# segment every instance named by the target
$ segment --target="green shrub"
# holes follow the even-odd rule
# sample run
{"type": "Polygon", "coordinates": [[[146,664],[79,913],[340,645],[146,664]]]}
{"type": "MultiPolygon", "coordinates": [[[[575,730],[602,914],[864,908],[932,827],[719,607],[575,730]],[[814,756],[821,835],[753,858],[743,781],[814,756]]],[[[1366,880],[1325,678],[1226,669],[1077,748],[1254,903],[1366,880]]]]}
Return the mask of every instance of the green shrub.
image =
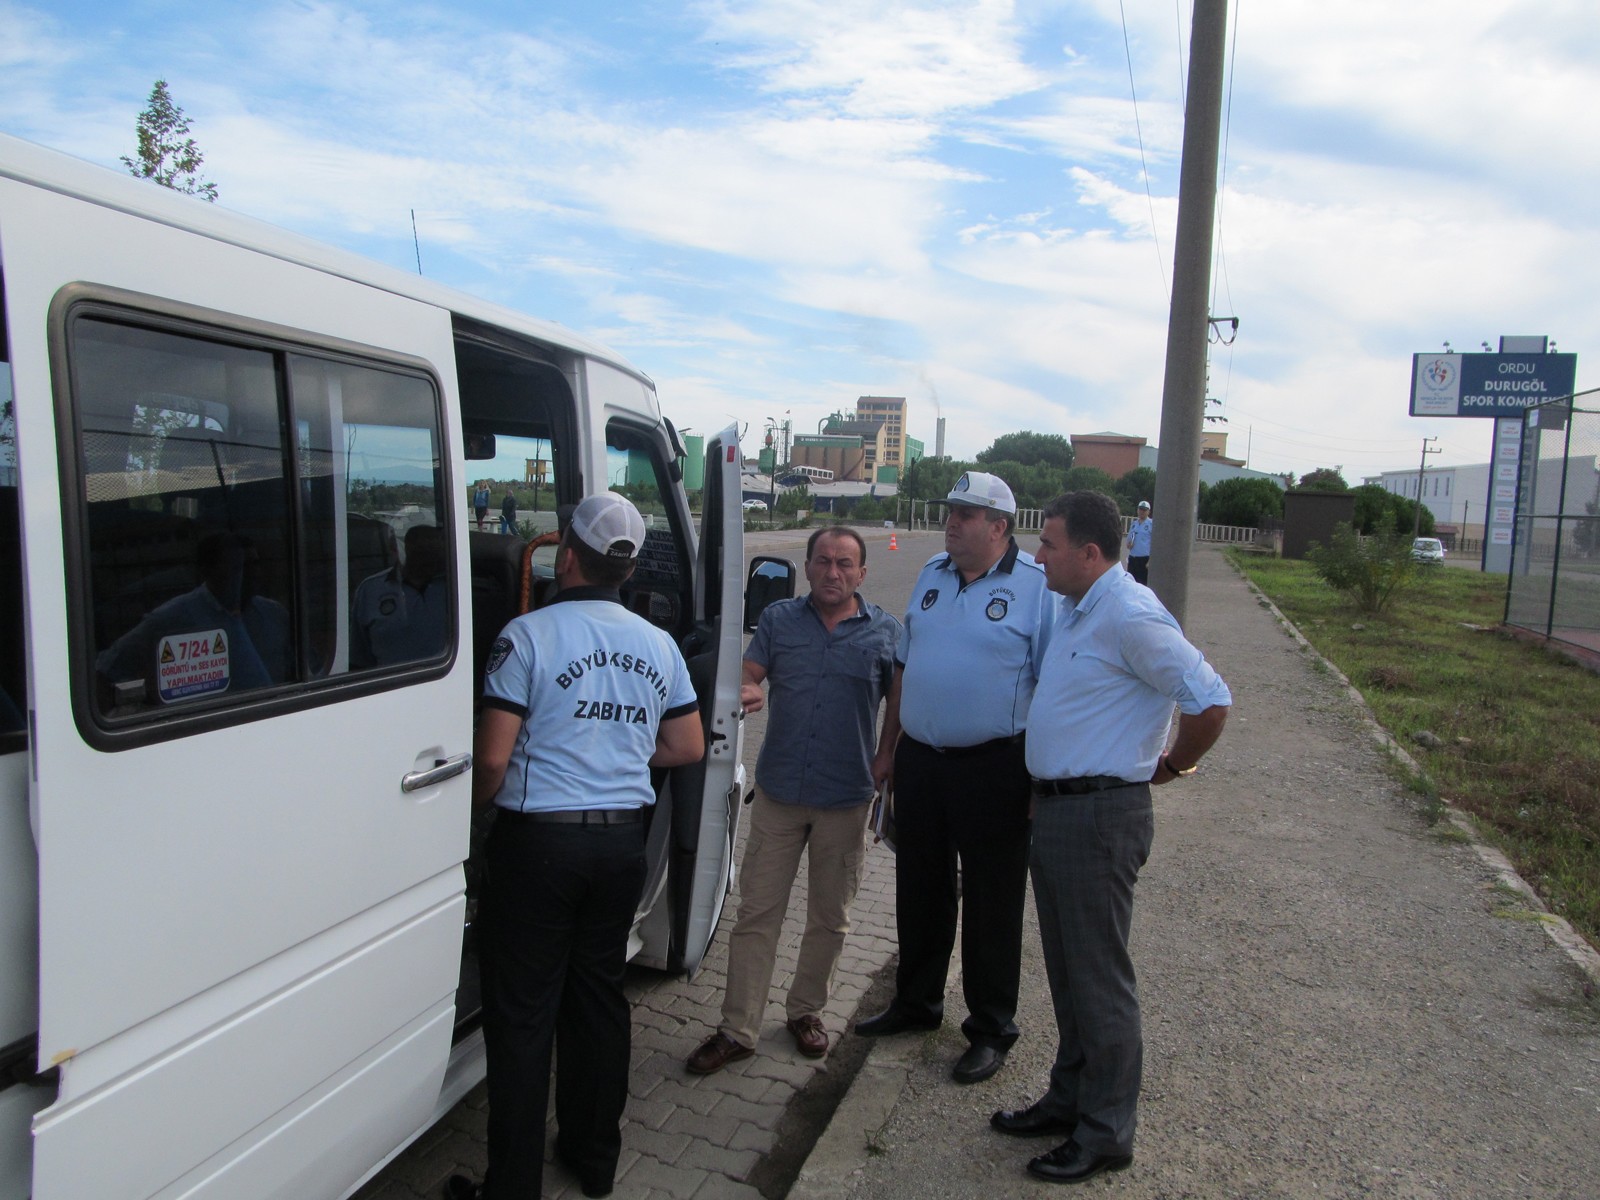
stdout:
{"type": "Polygon", "coordinates": [[[1368,538],[1360,539],[1348,522],[1336,524],[1329,547],[1312,542],[1306,556],[1320,577],[1333,588],[1349,597],[1363,613],[1378,613],[1413,579],[1412,539],[1409,533],[1398,530],[1392,513],[1384,513],[1368,538]]]}

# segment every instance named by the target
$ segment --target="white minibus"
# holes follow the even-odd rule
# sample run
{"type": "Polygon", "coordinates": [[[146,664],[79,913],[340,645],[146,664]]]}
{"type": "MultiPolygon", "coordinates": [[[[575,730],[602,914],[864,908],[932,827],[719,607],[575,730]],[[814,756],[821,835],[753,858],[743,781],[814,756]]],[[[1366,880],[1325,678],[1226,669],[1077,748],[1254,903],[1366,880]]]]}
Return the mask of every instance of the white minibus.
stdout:
{"type": "Polygon", "coordinates": [[[648,538],[624,601],[678,639],[698,686],[709,746],[704,762],[661,774],[650,832],[652,867],[632,946],[638,962],[677,972],[698,967],[727,895],[740,791],[741,497],[736,429],[710,440],[698,530],[682,482],[682,446],[648,378],[614,354],[571,333],[131,178],[0,136],[0,947],[0,1199],[341,1197],[350,1193],[480,1079],[469,752],[483,660],[503,623],[548,598],[550,508],[609,487],[626,491],[648,516],[648,538]],[[430,623],[375,639],[368,621],[406,587],[431,588],[430,623]],[[514,521],[479,528],[472,502],[488,480],[496,518],[508,482],[527,481],[514,521]]]}

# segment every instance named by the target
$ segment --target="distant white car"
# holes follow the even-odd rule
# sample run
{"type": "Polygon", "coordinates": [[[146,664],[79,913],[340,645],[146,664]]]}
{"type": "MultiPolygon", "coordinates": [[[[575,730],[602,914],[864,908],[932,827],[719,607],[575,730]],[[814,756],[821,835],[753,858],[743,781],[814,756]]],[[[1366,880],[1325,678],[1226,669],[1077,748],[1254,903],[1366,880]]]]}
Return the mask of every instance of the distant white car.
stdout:
{"type": "Polygon", "coordinates": [[[742,507],[745,510],[758,510],[764,512],[768,510],[768,506],[767,502],[759,499],[748,499],[743,502],[742,507]]]}
{"type": "Polygon", "coordinates": [[[1440,539],[1420,537],[1413,540],[1412,553],[1413,560],[1419,563],[1432,564],[1442,564],[1445,558],[1445,550],[1440,539]]]}

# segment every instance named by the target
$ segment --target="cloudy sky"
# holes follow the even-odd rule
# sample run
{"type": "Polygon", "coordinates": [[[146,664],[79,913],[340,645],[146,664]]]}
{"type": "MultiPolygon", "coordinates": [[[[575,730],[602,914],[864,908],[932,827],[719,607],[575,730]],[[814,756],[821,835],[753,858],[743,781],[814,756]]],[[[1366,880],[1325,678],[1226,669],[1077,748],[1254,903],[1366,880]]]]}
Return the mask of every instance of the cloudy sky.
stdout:
{"type": "MultiPolygon", "coordinates": [[[[800,433],[864,393],[908,396],[911,434],[933,447],[935,415],[948,418],[947,452],[967,458],[1005,431],[1122,432],[1158,440],[1191,0],[492,0],[424,4],[401,0],[0,2],[0,130],[118,169],[154,80],[162,76],[189,117],[224,205],[414,271],[419,254],[426,275],[601,338],[656,379],[666,414],[700,432],[738,421],[753,446],[767,418],[789,416],[800,433]]],[[[1340,465],[1348,478],[1415,465],[1423,436],[1438,437],[1438,466],[1487,461],[1492,422],[1407,416],[1412,352],[1476,351],[1502,334],[1547,334],[1578,359],[1578,387],[1600,387],[1600,102],[1600,24],[1592,0],[1236,0],[1231,9],[1214,314],[1241,320],[1233,345],[1212,347],[1210,389],[1233,455],[1277,473],[1340,465]]]]}

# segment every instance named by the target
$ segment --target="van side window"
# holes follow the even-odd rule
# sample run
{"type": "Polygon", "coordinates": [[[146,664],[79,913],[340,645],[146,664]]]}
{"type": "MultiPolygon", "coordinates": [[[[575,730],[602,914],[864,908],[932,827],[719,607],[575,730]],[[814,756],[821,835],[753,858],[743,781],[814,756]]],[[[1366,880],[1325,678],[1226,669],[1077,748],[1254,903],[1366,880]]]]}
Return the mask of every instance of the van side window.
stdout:
{"type": "MultiPolygon", "coordinates": [[[[27,701],[25,688],[21,550],[14,399],[4,329],[0,326],[0,564],[4,565],[0,573],[0,754],[16,752],[25,748],[25,709],[27,701]]],[[[5,319],[0,307],[0,324],[5,319]]]]}
{"type": "Polygon", "coordinates": [[[72,319],[69,344],[84,544],[84,641],[92,661],[92,706],[97,722],[110,729],[280,695],[319,680],[446,658],[454,639],[436,388],[417,373],[219,337],[215,332],[150,327],[94,314],[72,319]]]}
{"type": "Polygon", "coordinates": [[[690,559],[680,531],[676,530],[664,497],[671,495],[675,485],[662,451],[649,432],[614,419],[606,425],[609,487],[632,500],[645,520],[646,536],[634,573],[623,591],[629,605],[659,627],[682,637],[693,618],[692,572],[684,566],[690,559]]]}

